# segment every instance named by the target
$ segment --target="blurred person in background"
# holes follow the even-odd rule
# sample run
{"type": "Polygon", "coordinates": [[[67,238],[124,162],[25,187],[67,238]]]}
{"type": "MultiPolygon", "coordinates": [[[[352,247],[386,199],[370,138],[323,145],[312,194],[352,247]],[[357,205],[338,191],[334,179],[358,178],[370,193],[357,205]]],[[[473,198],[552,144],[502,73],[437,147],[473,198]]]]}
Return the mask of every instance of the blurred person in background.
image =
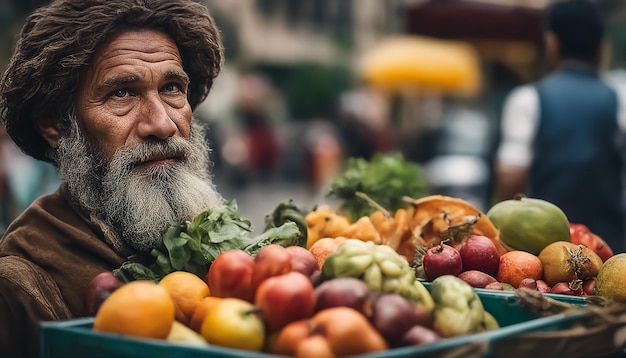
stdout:
{"type": "Polygon", "coordinates": [[[151,249],[163,248],[163,232],[171,226],[223,202],[212,181],[209,171],[209,148],[205,141],[204,128],[193,112],[207,96],[222,65],[223,51],[218,29],[205,6],[190,0],[56,0],[30,14],[17,40],[13,54],[0,82],[0,118],[14,142],[28,155],[57,166],[62,183],[54,193],[40,197],[9,225],[0,242],[0,349],[3,358],[39,356],[39,322],[87,316],[86,296],[90,281],[100,273],[113,270],[128,262],[152,263],[151,249]]]}
{"type": "Polygon", "coordinates": [[[388,101],[381,91],[364,83],[359,86],[340,95],[337,126],[343,151],[345,157],[356,157],[369,160],[377,153],[386,153],[395,149],[393,130],[390,124],[388,101]]]}
{"type": "Polygon", "coordinates": [[[591,231],[601,236],[615,252],[623,252],[625,248],[624,230],[623,177],[623,137],[626,130],[626,117],[617,92],[601,78],[599,70],[604,50],[604,21],[602,13],[593,2],[581,0],[572,0],[553,4],[544,12],[545,48],[547,59],[553,71],[540,81],[516,88],[507,99],[503,111],[500,145],[496,154],[496,200],[512,199],[517,193],[524,193],[529,197],[544,199],[560,207],[571,222],[587,225],[591,231]]]}
{"type": "Polygon", "coordinates": [[[239,91],[235,111],[235,117],[241,127],[243,140],[246,148],[246,174],[249,179],[258,179],[262,181],[268,180],[277,169],[280,157],[280,145],[276,131],[275,122],[270,112],[269,103],[271,101],[272,89],[267,80],[258,74],[245,74],[239,82],[239,91]]]}

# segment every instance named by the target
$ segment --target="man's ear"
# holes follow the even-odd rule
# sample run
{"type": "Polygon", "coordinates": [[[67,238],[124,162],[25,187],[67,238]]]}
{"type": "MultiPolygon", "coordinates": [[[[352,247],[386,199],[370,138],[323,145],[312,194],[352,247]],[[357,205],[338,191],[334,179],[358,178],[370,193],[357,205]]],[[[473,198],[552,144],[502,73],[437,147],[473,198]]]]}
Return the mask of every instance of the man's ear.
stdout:
{"type": "Polygon", "coordinates": [[[36,124],[36,128],[39,133],[48,143],[51,148],[56,147],[61,137],[60,122],[56,119],[46,117],[38,120],[36,124]]]}

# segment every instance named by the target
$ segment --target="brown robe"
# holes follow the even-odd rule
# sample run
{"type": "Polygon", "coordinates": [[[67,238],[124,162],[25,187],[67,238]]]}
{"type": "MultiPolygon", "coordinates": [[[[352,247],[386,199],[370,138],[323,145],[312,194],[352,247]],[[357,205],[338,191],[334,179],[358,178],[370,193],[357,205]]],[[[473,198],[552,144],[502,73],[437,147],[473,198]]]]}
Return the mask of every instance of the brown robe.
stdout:
{"type": "Polygon", "coordinates": [[[0,241],[0,350],[2,357],[37,357],[39,353],[38,325],[42,321],[67,319],[85,316],[85,294],[90,281],[99,273],[117,268],[125,261],[137,261],[138,256],[103,225],[84,214],[73,205],[62,187],[57,192],[40,197],[10,225],[0,241]]]}

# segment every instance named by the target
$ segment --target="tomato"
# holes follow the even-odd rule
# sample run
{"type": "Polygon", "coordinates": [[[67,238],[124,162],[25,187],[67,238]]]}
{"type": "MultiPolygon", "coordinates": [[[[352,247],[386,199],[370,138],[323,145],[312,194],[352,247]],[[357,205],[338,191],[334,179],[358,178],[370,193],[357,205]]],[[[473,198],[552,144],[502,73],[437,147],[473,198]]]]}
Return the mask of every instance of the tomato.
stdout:
{"type": "Polygon", "coordinates": [[[599,255],[603,262],[615,254],[607,243],[600,237],[589,230],[587,226],[582,224],[570,223],[570,239],[572,243],[577,244],[581,244],[587,247],[599,255]]]}

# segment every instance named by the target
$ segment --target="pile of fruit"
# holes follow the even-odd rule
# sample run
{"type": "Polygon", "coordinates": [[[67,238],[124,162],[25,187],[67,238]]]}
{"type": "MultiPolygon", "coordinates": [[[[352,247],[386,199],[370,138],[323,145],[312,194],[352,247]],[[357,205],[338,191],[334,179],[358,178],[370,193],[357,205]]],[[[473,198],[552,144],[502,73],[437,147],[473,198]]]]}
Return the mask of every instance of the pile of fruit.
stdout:
{"type": "Polygon", "coordinates": [[[347,218],[324,207],[307,215],[309,234],[307,244],[312,251],[325,250],[331,252],[346,236],[389,246],[408,259],[416,272],[417,279],[431,281],[442,275],[454,275],[469,283],[472,287],[501,290],[513,290],[520,287],[532,288],[544,293],[584,296],[589,295],[599,295],[620,301],[626,301],[626,288],[619,272],[623,265],[614,262],[625,260],[625,255],[614,255],[609,246],[600,238],[583,225],[569,222],[565,215],[558,207],[544,200],[522,197],[497,203],[485,215],[463,199],[434,195],[415,200],[406,200],[413,205],[408,208],[398,209],[393,216],[380,209],[351,223],[347,218]]]}
{"type": "Polygon", "coordinates": [[[110,295],[96,308],[93,330],[146,338],[164,339],[203,346],[211,344],[238,349],[296,356],[342,356],[381,351],[396,347],[426,344],[443,338],[459,336],[498,328],[498,322],[484,308],[478,296],[469,284],[449,274],[434,279],[430,292],[415,278],[415,273],[406,260],[389,247],[355,239],[345,239],[320,267],[314,253],[302,247],[272,244],[262,247],[255,256],[238,249],[226,251],[217,256],[204,279],[185,271],[173,271],[158,282],[140,280],[124,283],[108,273],[99,276],[101,294],[105,288],[103,282],[116,283],[108,286],[110,295]]]}
{"type": "Polygon", "coordinates": [[[622,276],[626,266],[626,253],[615,255],[604,241],[581,224],[571,223],[557,206],[542,200],[522,197],[497,203],[485,214],[463,199],[430,194],[416,199],[409,197],[423,191],[422,185],[413,185],[405,196],[399,194],[406,185],[400,181],[389,187],[370,181],[374,172],[382,175],[392,173],[410,184],[417,170],[395,157],[377,159],[375,168],[356,160],[347,172],[333,183],[331,192],[345,201],[335,209],[325,206],[302,212],[292,201],[283,203],[266,218],[266,232],[256,237],[249,238],[250,223],[240,218],[235,202],[209,210],[190,221],[173,225],[164,235],[164,250],[154,250],[155,262],[149,266],[131,263],[97,276],[88,290],[86,313],[95,316],[93,330],[202,345],[213,345],[303,357],[342,356],[381,351],[396,347],[422,345],[444,339],[498,328],[498,322],[484,308],[474,288],[501,290],[528,288],[544,293],[572,295],[598,295],[611,300],[626,302],[626,285],[622,276]],[[423,285],[430,281],[429,290],[423,285]]]}

